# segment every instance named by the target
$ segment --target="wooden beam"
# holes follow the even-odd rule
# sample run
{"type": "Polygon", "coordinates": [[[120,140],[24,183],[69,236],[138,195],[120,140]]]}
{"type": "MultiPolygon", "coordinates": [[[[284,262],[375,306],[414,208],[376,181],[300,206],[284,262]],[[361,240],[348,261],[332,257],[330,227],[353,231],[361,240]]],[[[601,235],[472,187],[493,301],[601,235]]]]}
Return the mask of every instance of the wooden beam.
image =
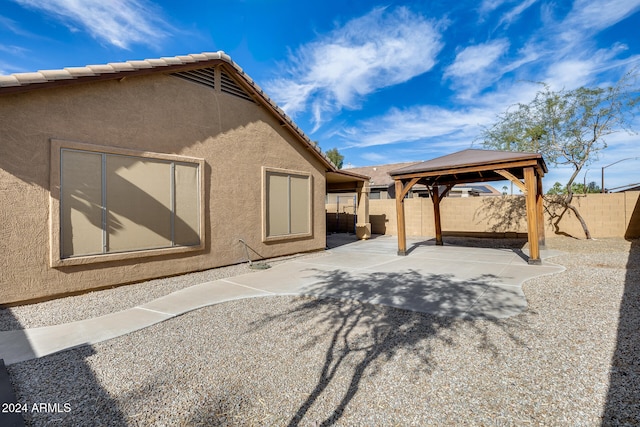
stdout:
{"type": "Polygon", "coordinates": [[[391,176],[395,179],[407,179],[415,177],[420,177],[441,176],[466,173],[472,173],[482,171],[492,171],[496,169],[506,169],[530,167],[534,167],[538,165],[537,160],[521,160],[523,161],[518,161],[506,163],[499,163],[477,166],[472,166],[446,169],[442,170],[422,172],[416,172],[391,176]]]}
{"type": "Polygon", "coordinates": [[[498,170],[494,170],[494,172],[504,177],[515,184],[526,196],[527,193],[527,189],[525,185],[516,177],[512,174],[506,170],[500,169],[496,169],[498,170]]]}
{"type": "Polygon", "coordinates": [[[353,182],[344,182],[342,183],[333,183],[329,184],[329,183],[326,184],[326,188],[327,192],[337,191],[344,192],[355,192],[359,189],[357,183],[353,182]]]}
{"type": "Polygon", "coordinates": [[[441,223],[440,208],[440,201],[441,199],[439,193],[438,186],[434,186],[432,189],[432,198],[434,209],[435,232],[436,234],[436,245],[443,246],[442,235],[441,223]]]}
{"type": "Polygon", "coordinates": [[[546,247],[545,231],[544,218],[543,193],[543,189],[542,176],[537,175],[537,194],[536,203],[538,219],[539,235],[538,235],[540,247],[546,247]]]}
{"type": "Polygon", "coordinates": [[[537,180],[534,167],[524,168],[525,184],[527,192],[526,195],[526,208],[527,216],[528,238],[529,248],[530,254],[528,262],[530,264],[541,264],[539,245],[539,231],[537,205],[537,180]]]}
{"type": "MultiPolygon", "coordinates": [[[[468,178],[455,180],[451,179],[442,179],[438,181],[438,185],[453,185],[469,183],[487,182],[503,180],[503,176],[499,178],[495,176],[488,177],[486,176],[482,178],[478,176],[468,178]]],[[[435,185],[435,182],[430,182],[426,180],[421,181],[427,185],[435,185]]]]}
{"type": "MultiPolygon", "coordinates": [[[[421,178],[422,177],[418,177],[411,179],[411,181],[402,187],[401,198],[404,199],[404,198],[410,190],[421,178]]],[[[398,194],[397,191],[397,185],[396,188],[396,195],[398,194]]],[[[396,183],[398,182],[400,181],[396,181],[396,183]]]]}
{"type": "Polygon", "coordinates": [[[396,180],[395,183],[397,223],[398,245],[398,255],[406,256],[406,239],[405,218],[404,207],[403,184],[400,180],[396,180]]]}

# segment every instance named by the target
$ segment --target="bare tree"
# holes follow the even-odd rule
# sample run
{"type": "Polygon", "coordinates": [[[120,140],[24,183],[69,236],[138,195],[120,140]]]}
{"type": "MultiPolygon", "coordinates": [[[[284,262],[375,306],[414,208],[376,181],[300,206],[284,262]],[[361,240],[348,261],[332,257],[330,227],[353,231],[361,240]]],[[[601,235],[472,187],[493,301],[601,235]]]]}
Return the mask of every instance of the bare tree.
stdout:
{"type": "Polygon", "coordinates": [[[555,204],[560,209],[550,209],[552,216],[552,223],[557,231],[564,214],[569,210],[574,213],[581,224],[587,239],[591,238],[588,226],[576,207],[572,204],[574,192],[573,184],[581,169],[597,158],[599,152],[607,146],[605,137],[615,132],[624,131],[632,132],[630,124],[639,104],[640,94],[636,83],[638,74],[635,69],[619,80],[614,86],[553,91],[547,84],[541,83],[542,88],[530,103],[515,105],[499,116],[495,124],[483,131],[481,138],[485,147],[499,150],[536,152],[541,153],[548,162],[554,165],[565,165],[573,167],[573,172],[565,186],[566,193],[547,200],[555,204]]]}

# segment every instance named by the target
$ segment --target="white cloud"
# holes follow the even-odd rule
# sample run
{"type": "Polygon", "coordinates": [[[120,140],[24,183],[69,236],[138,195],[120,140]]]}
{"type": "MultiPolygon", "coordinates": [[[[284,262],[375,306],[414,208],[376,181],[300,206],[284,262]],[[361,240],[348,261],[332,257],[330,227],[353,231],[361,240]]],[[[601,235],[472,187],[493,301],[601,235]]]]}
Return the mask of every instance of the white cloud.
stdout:
{"type": "Polygon", "coordinates": [[[463,146],[469,146],[479,132],[480,126],[490,123],[495,117],[493,110],[477,108],[462,109],[455,111],[433,106],[419,106],[405,109],[392,108],[387,114],[359,122],[354,126],[343,129],[338,135],[348,147],[368,147],[407,142],[424,141],[429,140],[430,146],[435,147],[441,144],[445,144],[450,147],[457,141],[463,146]],[[438,142],[438,137],[443,138],[438,142]]]}
{"type": "Polygon", "coordinates": [[[468,77],[484,71],[498,59],[509,47],[509,42],[505,39],[499,39],[486,43],[467,47],[457,54],[454,63],[447,68],[445,72],[445,77],[464,78],[468,77]]]}
{"type": "MultiPolygon", "coordinates": [[[[638,58],[621,58],[620,54],[627,48],[619,43],[603,48],[596,47],[594,36],[600,31],[611,26],[628,17],[640,9],[640,0],[619,1],[597,0],[576,0],[571,10],[563,19],[558,20],[552,19],[553,11],[549,5],[543,5],[540,26],[529,37],[522,47],[518,49],[516,57],[490,57],[492,50],[487,50],[487,59],[482,60],[483,51],[479,48],[475,55],[469,54],[469,58],[479,58],[478,67],[482,72],[482,67],[489,63],[491,67],[485,67],[486,72],[472,73],[474,66],[466,66],[466,62],[458,59],[447,71],[448,77],[453,78],[453,87],[459,91],[458,98],[467,99],[476,95],[479,90],[486,88],[506,74],[512,72],[515,78],[527,80],[544,81],[550,84],[553,89],[571,89],[584,85],[597,84],[601,75],[613,71],[610,75],[619,74],[638,58]],[[468,76],[464,76],[464,69],[469,69],[468,76]]],[[[529,6],[534,2],[526,0],[519,7],[529,6]]]]}
{"type": "Polygon", "coordinates": [[[564,24],[569,28],[578,28],[583,31],[590,32],[596,32],[609,27],[626,18],[640,9],[640,0],[575,0],[572,10],[565,20],[564,24]]]}
{"type": "Polygon", "coordinates": [[[504,4],[509,2],[511,0],[483,0],[479,8],[480,13],[485,14],[485,13],[489,13],[495,10],[504,4]]]}
{"type": "Polygon", "coordinates": [[[451,108],[447,108],[430,105],[416,106],[402,109],[392,108],[382,115],[357,122],[351,126],[347,126],[327,137],[335,138],[344,149],[353,148],[377,147],[377,151],[384,146],[393,144],[412,143],[398,146],[402,150],[394,149],[394,157],[398,162],[418,158],[430,158],[430,153],[437,155],[441,152],[447,153],[466,148],[472,144],[480,146],[481,142],[477,140],[481,133],[483,126],[488,126],[494,122],[499,114],[518,102],[529,102],[541,86],[532,82],[521,81],[514,84],[510,84],[495,91],[451,108]]]}
{"type": "Polygon", "coordinates": [[[538,1],[536,0],[525,0],[520,3],[515,7],[508,12],[503,15],[500,20],[499,25],[505,24],[508,26],[513,22],[519,18],[522,13],[535,3],[538,1]]]}
{"type": "MultiPolygon", "coordinates": [[[[459,101],[474,98],[484,89],[490,86],[500,79],[515,64],[503,64],[510,46],[508,39],[497,39],[486,43],[466,47],[458,53],[453,63],[446,69],[443,77],[452,81],[452,88],[458,91],[456,95],[459,101]]],[[[526,61],[531,59],[524,56],[521,60],[526,61]]]]}
{"type": "Polygon", "coordinates": [[[377,8],[368,14],[350,21],[315,41],[302,46],[290,56],[289,77],[273,80],[265,85],[268,91],[287,113],[294,115],[309,108],[313,115],[316,128],[321,124],[326,115],[335,113],[344,108],[357,109],[364,97],[377,90],[404,82],[431,69],[436,62],[435,58],[443,46],[436,24],[404,7],[394,9],[377,8]]]}
{"type": "Polygon", "coordinates": [[[390,158],[385,154],[381,154],[376,152],[368,152],[361,155],[361,157],[373,164],[381,164],[390,163],[388,159],[390,158]]]}
{"type": "Polygon", "coordinates": [[[45,12],[64,22],[71,31],[77,31],[79,27],[91,34],[94,38],[124,49],[128,49],[133,44],[155,45],[158,41],[167,37],[170,26],[161,16],[157,8],[145,0],[13,0],[20,5],[45,12]]]}

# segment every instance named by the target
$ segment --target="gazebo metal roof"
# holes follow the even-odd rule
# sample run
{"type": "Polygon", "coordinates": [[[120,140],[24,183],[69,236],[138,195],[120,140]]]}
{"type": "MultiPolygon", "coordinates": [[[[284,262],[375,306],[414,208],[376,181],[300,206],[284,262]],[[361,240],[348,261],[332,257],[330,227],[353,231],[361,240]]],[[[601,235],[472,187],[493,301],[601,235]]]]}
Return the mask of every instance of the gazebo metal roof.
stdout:
{"type": "Polygon", "coordinates": [[[505,170],[519,179],[523,179],[523,168],[527,166],[534,166],[537,170],[538,174],[543,175],[548,171],[547,167],[541,154],[536,153],[501,151],[474,149],[468,149],[394,170],[388,173],[394,178],[399,177],[408,178],[419,176],[425,181],[433,182],[437,181],[439,185],[446,185],[450,183],[459,183],[492,181],[508,179],[494,170],[505,170]]]}

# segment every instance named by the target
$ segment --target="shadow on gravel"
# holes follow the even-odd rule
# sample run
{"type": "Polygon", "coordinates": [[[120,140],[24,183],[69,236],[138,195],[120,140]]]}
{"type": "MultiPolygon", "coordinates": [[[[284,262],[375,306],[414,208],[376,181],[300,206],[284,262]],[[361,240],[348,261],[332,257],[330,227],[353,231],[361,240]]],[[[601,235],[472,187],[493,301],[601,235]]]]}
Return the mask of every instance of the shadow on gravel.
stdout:
{"type": "Polygon", "coordinates": [[[640,240],[631,240],[631,246],[627,263],[624,294],[621,301],[616,348],[611,364],[609,388],[602,421],[602,426],[635,425],[640,425],[640,240]]]}
{"type": "MultiPolygon", "coordinates": [[[[125,419],[114,401],[100,385],[86,359],[93,354],[93,349],[90,345],[70,350],[41,358],[10,364],[6,367],[8,376],[0,375],[0,403],[6,412],[0,410],[0,426],[5,427],[59,425],[126,425],[125,419]]],[[[20,323],[11,313],[10,309],[3,309],[1,314],[3,330],[12,332],[12,343],[0,342],[0,359],[4,359],[1,350],[5,346],[10,344],[21,347],[27,352],[34,353],[20,323]]]]}
{"type": "MultiPolygon", "coordinates": [[[[354,276],[343,271],[336,270],[332,272],[318,272],[317,277],[330,286],[320,299],[303,297],[296,300],[296,305],[283,315],[265,317],[255,324],[259,328],[268,328],[271,322],[285,320],[289,322],[305,322],[311,319],[316,319],[318,330],[304,337],[304,347],[312,347],[319,344],[328,333],[332,337],[326,349],[322,365],[317,366],[318,380],[304,400],[290,417],[288,426],[308,425],[327,426],[337,423],[343,416],[361,388],[363,379],[370,382],[377,376],[385,375],[382,368],[385,362],[408,353],[418,356],[421,363],[413,368],[418,375],[429,375],[438,363],[431,355],[431,347],[440,342],[453,346],[460,345],[450,336],[460,325],[471,326],[480,337],[482,350],[491,352],[496,357],[501,350],[491,340],[485,326],[480,323],[426,314],[379,305],[360,302],[370,300],[370,295],[384,295],[386,299],[375,302],[382,303],[406,303],[419,296],[429,294],[424,290],[436,284],[445,288],[438,291],[438,303],[445,304],[447,299],[472,303],[478,297],[477,290],[466,287],[442,275],[422,276],[414,272],[398,273],[376,273],[354,276]],[[320,416],[310,414],[315,403],[331,401],[331,411],[320,416]],[[350,295],[355,301],[344,301],[344,295],[350,295]],[[402,286],[391,286],[399,282],[402,286]],[[336,400],[333,396],[342,396],[336,400]]],[[[524,317],[514,317],[496,322],[506,336],[520,346],[527,346],[513,331],[528,329],[524,317]]],[[[486,281],[486,276],[469,281],[477,284],[486,281]]]]}

